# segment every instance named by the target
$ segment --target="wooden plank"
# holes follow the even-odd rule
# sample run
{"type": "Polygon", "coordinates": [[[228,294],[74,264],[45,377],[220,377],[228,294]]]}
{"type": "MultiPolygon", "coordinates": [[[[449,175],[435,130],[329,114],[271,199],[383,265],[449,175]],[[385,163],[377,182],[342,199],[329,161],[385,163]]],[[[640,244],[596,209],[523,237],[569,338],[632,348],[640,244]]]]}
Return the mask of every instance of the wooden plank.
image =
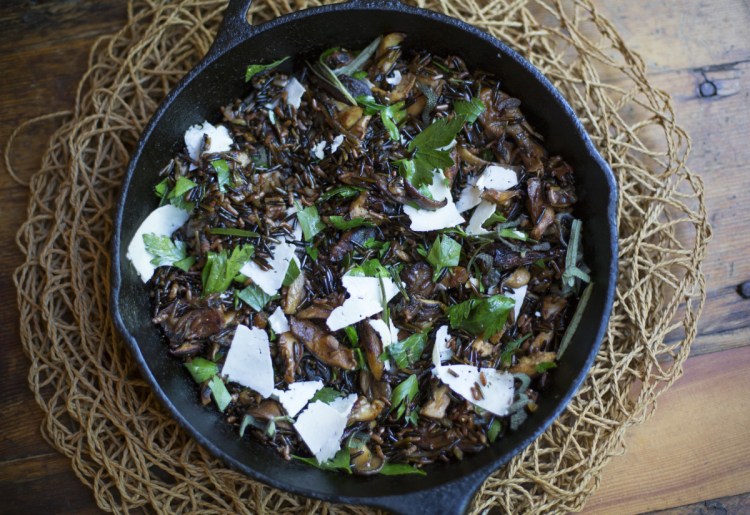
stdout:
{"type": "Polygon", "coordinates": [[[645,424],[631,428],[626,435],[627,452],[623,455],[613,458],[604,471],[600,489],[591,498],[583,512],[590,515],[636,513],[674,507],[714,498],[745,493],[750,489],[750,439],[747,434],[750,423],[750,373],[750,346],[689,359],[685,366],[685,376],[660,398],[655,416],[645,424]]]}
{"type": "Polygon", "coordinates": [[[740,495],[710,500],[680,507],[652,512],[648,515],[704,515],[708,514],[723,515],[737,514],[738,515],[750,513],[750,493],[740,495]]]}

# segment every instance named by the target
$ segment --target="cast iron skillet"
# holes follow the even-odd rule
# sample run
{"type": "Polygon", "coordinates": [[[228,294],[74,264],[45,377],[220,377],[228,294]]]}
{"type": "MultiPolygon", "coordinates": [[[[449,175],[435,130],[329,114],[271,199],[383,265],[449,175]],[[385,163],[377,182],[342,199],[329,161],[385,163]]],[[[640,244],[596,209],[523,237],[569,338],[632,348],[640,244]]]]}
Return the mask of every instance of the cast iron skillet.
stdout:
{"type": "Polygon", "coordinates": [[[333,502],[372,505],[398,512],[463,513],[483,480],[533,441],[560,414],[584,378],[597,352],[613,302],[617,266],[616,187],[613,175],[592,144],[572,110],[553,86],[522,57],[484,32],[455,19],[390,0],[373,1],[359,0],[297,12],[257,26],[249,26],[244,18],[251,0],[231,0],[217,38],[206,56],[163,101],[143,133],[128,168],[117,209],[113,247],[112,302],[114,321],[157,396],[181,425],[204,447],[235,469],[276,488],[333,502]],[[158,205],[152,189],[158,181],[157,174],[182,144],[182,135],[190,125],[217,118],[218,108],[247,91],[242,77],[247,63],[270,62],[284,56],[294,56],[284,65],[288,71],[333,45],[359,49],[381,34],[396,31],[407,33],[407,45],[428,49],[439,55],[455,54],[463,57],[470,68],[493,71],[507,92],[520,99],[525,113],[545,138],[545,144],[554,153],[560,153],[575,169],[579,199],[576,215],[584,221],[584,251],[595,285],[584,317],[571,344],[559,364],[537,410],[521,427],[479,454],[468,456],[461,462],[427,469],[427,476],[361,477],[327,472],[296,462],[287,462],[260,444],[240,439],[212,407],[203,407],[197,402],[196,387],[177,361],[169,356],[151,320],[147,290],[125,257],[127,245],[141,222],[158,205]]]}

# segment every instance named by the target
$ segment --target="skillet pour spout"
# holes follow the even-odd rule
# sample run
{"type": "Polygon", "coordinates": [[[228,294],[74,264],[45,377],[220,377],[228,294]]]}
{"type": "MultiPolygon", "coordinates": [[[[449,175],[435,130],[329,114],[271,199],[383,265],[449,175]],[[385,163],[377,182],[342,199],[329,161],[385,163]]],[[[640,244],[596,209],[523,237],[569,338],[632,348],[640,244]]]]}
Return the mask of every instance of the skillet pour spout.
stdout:
{"type": "Polygon", "coordinates": [[[333,502],[375,506],[399,513],[464,513],[482,482],[532,442],[558,417],[583,381],[597,353],[613,303],[617,269],[616,186],[614,176],[593,145],[573,110],[545,77],[518,54],[483,31],[454,18],[394,1],[357,0],[299,11],[254,27],[245,22],[250,0],[231,0],[215,41],[205,58],[172,90],[154,114],[135,149],[125,177],[117,209],[112,252],[112,313],[117,327],[154,392],[176,420],[205,448],[231,467],[259,481],[285,491],[333,502]],[[362,48],[380,34],[399,31],[409,35],[406,45],[429,49],[437,54],[461,56],[469,67],[491,71],[503,83],[503,89],[523,102],[528,119],[542,134],[550,151],[560,155],[575,169],[579,206],[575,216],[583,220],[584,251],[594,285],[581,322],[534,414],[522,426],[488,448],[457,463],[426,467],[426,476],[354,476],[323,471],[298,462],[286,462],[273,451],[256,442],[240,440],[216,412],[199,405],[194,398],[195,391],[179,363],[168,356],[149,312],[146,288],[126,259],[127,244],[145,217],[157,206],[152,190],[159,181],[157,173],[178,148],[187,127],[209,119],[228,101],[241,96],[246,87],[242,76],[248,63],[271,62],[290,55],[281,68],[290,71],[328,47],[362,48]]]}

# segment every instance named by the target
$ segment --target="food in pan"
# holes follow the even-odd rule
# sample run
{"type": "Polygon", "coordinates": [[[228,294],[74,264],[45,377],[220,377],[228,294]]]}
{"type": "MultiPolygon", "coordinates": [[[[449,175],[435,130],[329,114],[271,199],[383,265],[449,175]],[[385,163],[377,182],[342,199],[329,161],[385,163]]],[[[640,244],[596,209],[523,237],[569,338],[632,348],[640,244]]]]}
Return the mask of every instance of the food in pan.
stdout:
{"type": "Polygon", "coordinates": [[[247,95],[223,107],[219,122],[195,124],[186,131],[183,150],[168,162],[154,191],[161,205],[147,217],[129,244],[128,256],[150,293],[154,319],[168,349],[198,384],[200,402],[214,405],[244,438],[255,438],[284,455],[323,468],[368,475],[418,473],[428,464],[462,459],[465,453],[476,453],[519,426],[536,407],[570,338],[590,288],[581,246],[581,223],[574,218],[575,172],[560,156],[549,155],[542,138],[525,118],[519,101],[502,91],[502,84],[485,72],[469,69],[459,57],[442,58],[423,50],[404,48],[405,34],[386,34],[358,52],[336,47],[294,69],[288,59],[247,66],[247,95]]]}

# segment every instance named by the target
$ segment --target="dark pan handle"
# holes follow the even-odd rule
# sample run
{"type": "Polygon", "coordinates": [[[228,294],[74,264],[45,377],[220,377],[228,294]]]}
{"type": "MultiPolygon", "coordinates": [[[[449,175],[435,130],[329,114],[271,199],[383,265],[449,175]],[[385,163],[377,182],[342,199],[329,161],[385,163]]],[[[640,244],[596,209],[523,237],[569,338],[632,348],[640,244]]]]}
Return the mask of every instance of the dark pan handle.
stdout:
{"type": "Polygon", "coordinates": [[[253,26],[248,23],[246,18],[248,10],[252,3],[252,0],[230,0],[224,12],[224,16],[214,40],[204,59],[209,62],[221,55],[234,46],[252,35],[253,31],[253,26]]]}

